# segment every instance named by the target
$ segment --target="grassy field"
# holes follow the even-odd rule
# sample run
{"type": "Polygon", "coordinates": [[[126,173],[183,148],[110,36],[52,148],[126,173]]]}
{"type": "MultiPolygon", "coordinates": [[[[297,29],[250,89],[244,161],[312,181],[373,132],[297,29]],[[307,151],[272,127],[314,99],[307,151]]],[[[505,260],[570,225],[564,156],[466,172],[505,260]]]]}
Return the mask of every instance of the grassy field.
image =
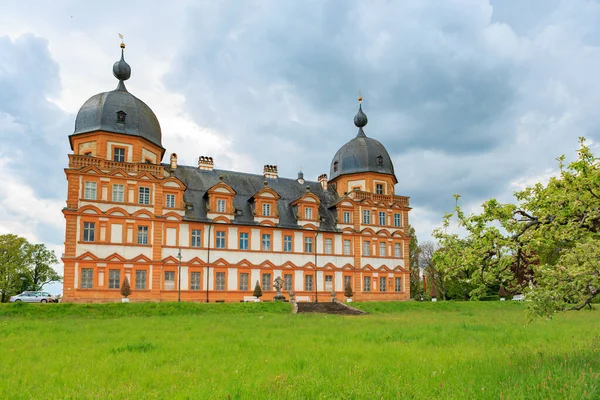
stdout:
{"type": "Polygon", "coordinates": [[[318,315],[293,315],[289,304],[265,303],[226,304],[107,304],[103,305],[35,304],[0,304],[0,399],[34,398],[44,399],[93,398],[292,399],[445,399],[541,399],[600,398],[600,310],[567,313],[549,321],[538,320],[528,325],[523,305],[515,302],[415,303],[356,303],[371,314],[357,317],[318,315]]]}

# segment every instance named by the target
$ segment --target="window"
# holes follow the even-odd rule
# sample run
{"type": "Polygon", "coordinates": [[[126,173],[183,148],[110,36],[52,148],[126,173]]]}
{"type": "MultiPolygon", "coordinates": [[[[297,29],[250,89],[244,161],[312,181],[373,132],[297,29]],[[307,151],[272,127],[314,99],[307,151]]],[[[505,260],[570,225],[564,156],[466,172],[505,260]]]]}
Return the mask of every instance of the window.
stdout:
{"type": "Polygon", "coordinates": [[[363,210],[363,224],[370,224],[370,211],[368,210],[363,210]]]}
{"type": "Polygon", "coordinates": [[[401,279],[400,277],[396,277],[395,280],[395,291],[397,292],[401,292],[402,290],[401,279]]]}
{"type": "Polygon", "coordinates": [[[266,203],[262,205],[262,212],[263,216],[270,216],[271,206],[270,204],[266,203]]]}
{"type": "Polygon", "coordinates": [[[366,292],[370,292],[371,288],[371,277],[369,276],[365,276],[363,279],[363,291],[366,292]]]}
{"type": "Polygon", "coordinates": [[[370,241],[364,241],[363,244],[363,254],[364,256],[368,256],[370,255],[370,251],[371,247],[370,241]]]}
{"type": "Polygon", "coordinates": [[[165,271],[164,276],[164,290],[175,290],[175,272],[173,271],[165,271]]]}
{"type": "Polygon", "coordinates": [[[343,222],[347,224],[351,223],[351,216],[350,212],[346,211],[344,211],[343,214],[343,222]]]}
{"type": "Polygon", "coordinates": [[[240,233],[239,236],[239,249],[242,250],[247,250],[248,248],[249,234],[247,233],[240,233]]]}
{"type": "Polygon", "coordinates": [[[400,227],[401,225],[401,214],[397,213],[395,213],[394,216],[394,226],[396,227],[400,227]]]}
{"type": "Polygon", "coordinates": [[[378,157],[377,155],[377,162],[378,166],[383,166],[383,158],[380,154],[378,157]]]}
{"type": "Polygon", "coordinates": [[[394,246],[394,255],[397,259],[398,258],[402,257],[401,244],[399,243],[395,243],[394,246]]]}
{"type": "Polygon", "coordinates": [[[385,292],[386,290],[386,278],[384,277],[380,277],[379,282],[379,288],[380,292],[385,292]]]}
{"type": "Polygon", "coordinates": [[[173,194],[166,194],[166,208],[175,208],[175,195],[173,194]]]}
{"type": "Polygon", "coordinates": [[[120,287],[120,270],[109,270],[109,289],[119,289],[120,287]]]}
{"type": "Polygon", "coordinates": [[[115,202],[124,202],[124,185],[120,184],[113,184],[112,187],[112,201],[115,202]]]}
{"type": "Polygon", "coordinates": [[[292,236],[284,236],[284,252],[291,252],[292,250],[292,236]]]}
{"type": "Polygon", "coordinates": [[[190,278],[190,290],[200,290],[201,286],[200,287],[201,277],[201,273],[199,272],[192,272],[190,278]]]}
{"type": "Polygon", "coordinates": [[[120,148],[117,147],[113,148],[113,161],[118,162],[125,162],[125,150],[124,148],[120,148]]]}
{"type": "Polygon", "coordinates": [[[148,243],[148,226],[138,226],[138,233],[137,242],[138,244],[147,245],[148,243]]]}
{"type": "Polygon", "coordinates": [[[270,251],[271,249],[271,235],[269,234],[262,234],[262,247],[261,247],[263,251],[270,251]]]}
{"type": "Polygon", "coordinates": [[[95,223],[93,222],[84,222],[83,235],[83,241],[88,242],[93,242],[95,239],[95,223]]]}
{"type": "Polygon", "coordinates": [[[194,247],[201,247],[201,230],[197,229],[192,229],[191,238],[191,246],[194,247]]]}
{"type": "Polygon", "coordinates": [[[312,253],[313,249],[313,239],[310,237],[305,237],[305,253],[312,253]]]}
{"type": "Polygon", "coordinates": [[[344,276],[344,289],[349,286],[352,287],[351,281],[352,277],[350,276],[344,276]]]}
{"type": "Polygon", "coordinates": [[[312,208],[308,207],[306,207],[305,210],[305,219],[310,220],[312,220],[312,208]]]}
{"type": "Polygon", "coordinates": [[[226,246],[226,235],[225,231],[217,231],[216,234],[216,248],[220,249],[224,249],[226,246]]]}
{"type": "Polygon", "coordinates": [[[84,268],[82,269],[81,270],[81,288],[84,289],[90,289],[92,288],[93,280],[93,269],[91,268],[84,268]]]}
{"type": "Polygon", "coordinates": [[[344,247],[343,251],[344,255],[350,255],[351,253],[351,241],[349,240],[344,240],[343,244],[344,246],[344,247]]]}
{"type": "Polygon", "coordinates": [[[326,275],[325,278],[325,290],[331,292],[333,289],[333,276],[331,275],[326,275]]]}
{"type": "Polygon", "coordinates": [[[384,226],[386,225],[386,213],[384,212],[379,212],[379,225],[384,226]]]}
{"type": "Polygon", "coordinates": [[[135,289],[138,290],[144,290],[146,289],[146,285],[147,275],[145,270],[136,270],[135,275],[135,289]]]}
{"type": "Polygon", "coordinates": [[[384,242],[380,242],[379,245],[379,256],[381,257],[383,257],[387,256],[386,247],[386,243],[384,242]]]}
{"type": "Polygon", "coordinates": [[[266,291],[270,291],[271,289],[271,274],[268,274],[266,273],[262,275],[262,290],[266,291]]]}
{"type": "Polygon", "coordinates": [[[226,201],[224,200],[217,200],[217,212],[222,213],[224,213],[226,209],[226,201]]]}
{"type": "Polygon", "coordinates": [[[333,165],[334,171],[335,172],[337,172],[338,168],[338,161],[335,161],[333,165]]]}
{"type": "Polygon", "coordinates": [[[85,182],[84,185],[84,199],[91,200],[96,200],[97,192],[97,186],[96,182],[85,182]]]}
{"type": "Polygon", "coordinates": [[[240,275],[239,286],[239,290],[243,291],[247,291],[248,290],[249,282],[249,274],[247,273],[241,273],[240,275]]]}
{"type": "Polygon", "coordinates": [[[325,254],[332,254],[333,252],[333,246],[332,239],[330,238],[326,238],[325,241],[325,254]]]}
{"type": "Polygon", "coordinates": [[[225,273],[223,272],[217,272],[216,275],[216,290],[225,290],[225,273]]]}
{"type": "Polygon", "coordinates": [[[292,289],[292,274],[284,274],[284,285],[283,290],[286,291],[291,291],[292,289]]]}
{"type": "Polygon", "coordinates": [[[140,204],[150,204],[150,188],[148,187],[140,187],[139,189],[138,202],[140,204]]]}
{"type": "Polygon", "coordinates": [[[376,184],[376,194],[384,194],[384,185],[382,184],[376,184]]]}
{"type": "Polygon", "coordinates": [[[305,291],[310,291],[312,290],[313,282],[313,276],[311,275],[306,275],[305,278],[305,291]]]}

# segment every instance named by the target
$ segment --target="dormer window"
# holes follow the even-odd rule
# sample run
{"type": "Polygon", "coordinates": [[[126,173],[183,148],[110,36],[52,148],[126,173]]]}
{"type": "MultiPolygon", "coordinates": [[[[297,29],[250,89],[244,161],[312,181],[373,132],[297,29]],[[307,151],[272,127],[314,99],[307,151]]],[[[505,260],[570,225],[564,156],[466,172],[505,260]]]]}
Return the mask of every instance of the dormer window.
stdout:
{"type": "Polygon", "coordinates": [[[305,219],[310,220],[312,220],[312,208],[308,207],[306,207],[305,210],[305,219]]]}
{"type": "Polygon", "coordinates": [[[333,165],[334,172],[337,172],[338,170],[338,161],[335,161],[333,165]]]}
{"type": "Polygon", "coordinates": [[[222,213],[224,213],[226,208],[226,201],[224,200],[219,200],[221,199],[217,200],[217,212],[222,213]]]}
{"type": "Polygon", "coordinates": [[[125,123],[126,117],[127,114],[123,111],[121,110],[117,112],[117,123],[125,123]]]}
{"type": "Polygon", "coordinates": [[[383,158],[380,154],[378,157],[377,155],[377,165],[379,166],[383,166],[383,158]]]}
{"type": "Polygon", "coordinates": [[[270,216],[271,214],[271,204],[267,203],[264,203],[262,206],[262,212],[263,216],[270,216]]]}

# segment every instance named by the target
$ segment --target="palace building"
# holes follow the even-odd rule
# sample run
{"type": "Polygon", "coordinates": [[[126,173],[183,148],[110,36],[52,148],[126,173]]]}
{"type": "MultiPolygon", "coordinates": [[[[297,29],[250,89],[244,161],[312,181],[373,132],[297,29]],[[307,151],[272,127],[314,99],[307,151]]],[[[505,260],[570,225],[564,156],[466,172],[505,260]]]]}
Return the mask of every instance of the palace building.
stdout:
{"type": "Polygon", "coordinates": [[[200,156],[197,166],[178,165],[177,154],[171,153],[166,163],[159,121],[151,109],[127,90],[124,82],[130,77],[131,69],[124,59],[122,43],[121,59],[113,65],[113,74],[119,81],[115,90],[98,94],[86,101],[77,114],[74,133],[69,136],[72,153],[65,171],[68,184],[67,202],[63,212],[66,222],[64,261],[64,302],[100,302],[121,301],[120,287],[126,277],[131,284],[131,301],[191,301],[242,301],[251,296],[257,280],[263,291],[262,300],[272,300],[275,294],[273,283],[278,276],[283,279],[283,294],[288,298],[292,290],[299,299],[329,301],[333,292],[343,301],[346,284],[352,287],[354,301],[409,300],[408,218],[409,198],[395,194],[396,177],[390,156],[381,143],[365,134],[367,119],[360,104],[354,121],[359,133],[336,152],[331,161],[329,175],[323,174],[314,181],[305,180],[301,171],[296,179],[279,177],[277,165],[264,165],[262,175],[217,169],[211,156],[200,156]]]}

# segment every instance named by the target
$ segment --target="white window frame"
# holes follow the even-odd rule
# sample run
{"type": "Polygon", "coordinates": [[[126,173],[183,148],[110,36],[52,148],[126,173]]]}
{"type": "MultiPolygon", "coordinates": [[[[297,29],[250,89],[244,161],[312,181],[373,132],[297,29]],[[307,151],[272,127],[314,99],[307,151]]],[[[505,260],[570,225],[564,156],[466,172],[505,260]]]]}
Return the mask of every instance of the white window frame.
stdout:
{"type": "Polygon", "coordinates": [[[394,256],[397,258],[401,258],[402,256],[402,247],[400,243],[395,243],[394,246],[394,256]]]}
{"type": "Polygon", "coordinates": [[[146,245],[148,244],[149,236],[149,227],[144,225],[140,225],[142,226],[138,226],[137,233],[138,234],[137,239],[137,244],[146,245]]]}
{"type": "Polygon", "coordinates": [[[226,290],[226,276],[225,272],[216,272],[215,281],[216,279],[215,286],[216,290],[222,291],[226,290]]]}
{"type": "Polygon", "coordinates": [[[385,277],[380,277],[379,282],[379,291],[382,292],[386,292],[387,290],[387,278],[385,277]]]}
{"type": "Polygon", "coordinates": [[[379,213],[379,225],[381,226],[385,226],[386,224],[386,213],[381,211],[379,213]]]}
{"type": "Polygon", "coordinates": [[[92,289],[93,287],[93,268],[82,268],[81,271],[81,279],[80,288],[85,289],[92,289]]]}
{"type": "Polygon", "coordinates": [[[267,203],[263,203],[262,206],[262,215],[266,217],[272,216],[271,215],[271,204],[267,203]]]}
{"type": "Polygon", "coordinates": [[[284,252],[292,252],[293,250],[293,245],[292,236],[288,235],[284,235],[284,252]]]}
{"type": "Polygon", "coordinates": [[[217,212],[220,213],[225,213],[226,207],[226,200],[221,199],[217,199],[217,212]]]}
{"type": "Polygon", "coordinates": [[[215,248],[220,249],[224,249],[226,246],[226,232],[224,231],[217,231],[216,233],[215,248]]]}
{"type": "Polygon", "coordinates": [[[109,271],[109,277],[108,288],[111,289],[119,289],[120,287],[120,270],[116,269],[112,269],[110,270],[109,271]]]}
{"type": "Polygon", "coordinates": [[[95,222],[84,222],[83,225],[83,236],[82,241],[87,242],[94,242],[95,240],[95,222]]]}
{"type": "Polygon", "coordinates": [[[166,208],[175,208],[175,195],[173,194],[166,194],[165,204],[166,208]]]}
{"type": "Polygon", "coordinates": [[[150,203],[150,189],[151,188],[142,186],[138,188],[138,203],[140,204],[149,205],[150,203]]]}
{"type": "Polygon", "coordinates": [[[402,278],[400,277],[395,277],[395,291],[398,292],[402,292],[402,278]]]}
{"type": "Polygon", "coordinates": [[[351,255],[351,241],[348,239],[344,239],[344,255],[351,255]]]}
{"type": "Polygon", "coordinates": [[[293,287],[293,278],[292,274],[284,274],[284,285],[283,290],[286,291],[291,291],[293,287]]]}
{"type": "Polygon", "coordinates": [[[333,289],[333,276],[331,275],[325,275],[325,289],[327,292],[331,292],[333,289]]]}
{"type": "Polygon", "coordinates": [[[305,291],[312,291],[313,289],[313,275],[305,275],[305,291]]]}
{"type": "Polygon", "coordinates": [[[384,257],[387,256],[387,244],[384,242],[380,242],[379,245],[379,255],[380,257],[384,257]]]}
{"type": "Polygon", "coordinates": [[[201,272],[197,271],[195,271],[190,273],[190,290],[201,290],[201,272]]]}
{"type": "Polygon", "coordinates": [[[370,210],[363,210],[363,224],[370,224],[371,222],[371,214],[370,210]]]}
{"type": "Polygon", "coordinates": [[[135,289],[138,290],[145,290],[147,286],[147,274],[146,270],[136,270],[135,273],[135,289]]]}
{"type": "Polygon", "coordinates": [[[120,203],[124,202],[124,185],[122,184],[113,184],[112,187],[112,201],[115,202],[120,202],[120,203]]]}
{"type": "Polygon", "coordinates": [[[305,237],[304,240],[304,247],[305,253],[313,253],[313,238],[311,237],[305,237]]]}
{"type": "Polygon", "coordinates": [[[351,222],[351,213],[348,211],[344,211],[343,214],[343,223],[348,224],[352,223],[351,222]]]}
{"type": "Polygon", "coordinates": [[[364,276],[363,279],[363,291],[366,292],[370,292],[371,290],[371,276],[364,276]]]}
{"type": "Polygon", "coordinates": [[[307,220],[311,220],[313,219],[312,215],[312,207],[305,207],[305,219],[307,220]]]}
{"type": "Polygon", "coordinates": [[[244,291],[250,290],[249,289],[249,273],[243,272],[245,273],[240,273],[239,290],[244,291]]]}
{"type": "Polygon", "coordinates": [[[95,182],[85,181],[84,184],[84,194],[83,198],[86,200],[96,200],[97,198],[97,183],[95,182]]]}
{"type": "Polygon", "coordinates": [[[249,234],[246,232],[241,232],[239,235],[239,249],[242,250],[248,250],[249,248],[249,234]]]}
{"type": "Polygon", "coordinates": [[[261,289],[264,291],[271,291],[272,282],[271,277],[272,275],[269,273],[263,273],[261,277],[261,281],[262,285],[261,289]]]}
{"type": "Polygon", "coordinates": [[[401,214],[399,213],[395,213],[394,216],[394,226],[397,227],[401,227],[401,214]]]}
{"type": "Polygon", "coordinates": [[[325,254],[333,254],[333,239],[329,238],[325,238],[325,254]]]}
{"type": "Polygon", "coordinates": [[[191,247],[198,248],[202,247],[202,230],[200,229],[192,229],[191,234],[191,247]]]}
{"type": "Polygon", "coordinates": [[[363,241],[363,255],[366,256],[370,256],[371,254],[371,243],[372,242],[364,240],[366,241],[363,241]]]}
{"type": "Polygon", "coordinates": [[[164,274],[164,290],[175,290],[175,272],[173,271],[165,271],[164,274]]]}
{"type": "Polygon", "coordinates": [[[261,237],[261,250],[264,251],[271,251],[271,234],[262,234],[261,237]]]}
{"type": "Polygon", "coordinates": [[[125,148],[119,147],[113,147],[113,157],[112,161],[117,162],[124,162],[126,161],[125,156],[126,158],[126,152],[125,148]],[[122,158],[122,160],[118,160],[117,158],[122,158]],[[119,154],[117,154],[117,151],[119,151],[119,154]],[[122,154],[120,153],[121,151],[122,153],[122,154]]]}

